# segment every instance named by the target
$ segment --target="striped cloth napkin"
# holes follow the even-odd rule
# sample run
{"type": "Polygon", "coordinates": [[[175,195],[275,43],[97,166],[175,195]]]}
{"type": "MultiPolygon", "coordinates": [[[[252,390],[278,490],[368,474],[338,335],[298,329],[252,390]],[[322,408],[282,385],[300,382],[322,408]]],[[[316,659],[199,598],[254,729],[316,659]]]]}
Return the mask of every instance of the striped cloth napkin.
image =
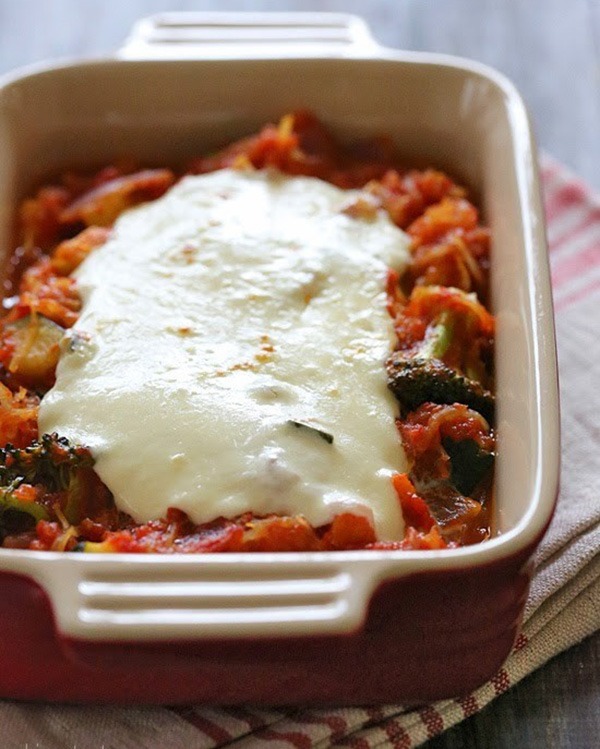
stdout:
{"type": "Polygon", "coordinates": [[[205,707],[161,708],[76,707],[0,702],[3,749],[164,749],[207,749],[235,742],[235,748],[308,749],[333,745],[361,749],[390,746],[411,749],[476,712],[549,659],[600,629],[600,437],[597,427],[600,373],[598,334],[600,294],[600,198],[558,164],[545,157],[542,167],[545,190],[557,324],[562,398],[563,459],[562,490],[553,524],[538,551],[536,572],[526,610],[524,627],[508,660],[491,681],[464,698],[439,702],[408,711],[397,705],[372,708],[316,709],[209,708],[205,707]]]}

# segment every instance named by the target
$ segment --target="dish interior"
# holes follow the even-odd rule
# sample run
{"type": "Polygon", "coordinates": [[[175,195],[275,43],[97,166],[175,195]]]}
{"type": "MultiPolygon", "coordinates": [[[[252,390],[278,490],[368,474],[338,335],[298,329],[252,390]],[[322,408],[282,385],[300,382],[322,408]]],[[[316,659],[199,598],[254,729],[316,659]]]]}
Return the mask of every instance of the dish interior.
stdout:
{"type": "Polygon", "coordinates": [[[526,223],[538,208],[527,203],[537,198],[516,155],[530,146],[524,113],[502,87],[478,72],[442,64],[392,60],[295,60],[140,62],[95,62],[38,72],[7,83],[0,91],[0,245],[4,254],[9,251],[15,205],[39,180],[66,167],[93,167],[127,154],[148,165],[178,164],[220,146],[298,107],[311,108],[344,139],[384,132],[393,138],[406,165],[436,166],[470,188],[471,198],[480,205],[492,232],[492,309],[498,320],[496,351],[499,450],[495,531],[502,534],[515,528],[533,509],[540,491],[540,409],[534,301],[531,280],[537,269],[530,245],[533,227],[526,223]]]}

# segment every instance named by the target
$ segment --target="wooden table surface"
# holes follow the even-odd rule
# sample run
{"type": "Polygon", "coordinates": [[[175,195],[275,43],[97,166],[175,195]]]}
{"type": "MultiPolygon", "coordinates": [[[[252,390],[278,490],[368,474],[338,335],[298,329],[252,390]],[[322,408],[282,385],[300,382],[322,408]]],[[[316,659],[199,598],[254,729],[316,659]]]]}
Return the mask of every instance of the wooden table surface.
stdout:
{"type": "MultiPolygon", "coordinates": [[[[42,59],[110,53],[120,45],[136,18],[165,10],[314,10],[357,13],[367,19],[378,41],[391,47],[445,52],[478,59],[503,71],[517,84],[530,107],[540,146],[555,156],[600,189],[600,0],[320,0],[216,0],[212,1],[135,0],[0,0],[0,73],[42,59]]],[[[427,744],[428,749],[488,748],[509,749],[590,749],[600,746],[600,633],[555,659],[495,701],[488,708],[427,744]]]]}

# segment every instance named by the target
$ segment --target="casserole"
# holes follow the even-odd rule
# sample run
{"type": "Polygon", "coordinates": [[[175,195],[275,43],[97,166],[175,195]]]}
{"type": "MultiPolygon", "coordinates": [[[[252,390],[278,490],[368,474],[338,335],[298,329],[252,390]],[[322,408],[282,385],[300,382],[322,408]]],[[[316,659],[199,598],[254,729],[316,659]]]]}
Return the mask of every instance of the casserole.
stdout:
{"type": "Polygon", "coordinates": [[[60,186],[45,186],[19,206],[19,246],[9,260],[13,290],[0,323],[0,491],[1,547],[90,553],[133,552],[333,551],[368,548],[411,549],[458,547],[488,538],[494,456],[493,319],[483,304],[488,295],[489,235],[462,189],[440,172],[401,169],[383,137],[344,148],[310,111],[284,114],[279,124],[191,163],[196,174],[180,178],[168,169],[119,173],[118,166],[106,167],[91,177],[63,174],[60,186]],[[146,202],[118,216],[127,204],[146,202]]]}
{"type": "Polygon", "coordinates": [[[318,112],[341,136],[389,132],[406,161],[436,165],[468,184],[478,194],[493,235],[492,302],[498,320],[497,357],[499,453],[495,526],[500,535],[483,545],[441,552],[354,552],[218,557],[126,557],[86,558],[1,549],[4,594],[0,614],[5,630],[0,694],[7,697],[79,700],[261,702],[337,702],[425,701],[466,692],[491,676],[512,647],[527,592],[533,551],[550,518],[556,494],[558,463],[557,393],[550,292],[534,148],[522,102],[507,81],[482,66],[432,55],[407,55],[377,48],[357,19],[335,16],[288,17],[168,16],[143,23],[118,60],[97,61],[27,72],[4,80],[0,95],[0,180],[3,244],[8,246],[9,219],[19,198],[40,177],[61,167],[109,162],[115,153],[127,153],[146,163],[178,162],[192,153],[222,144],[300,104],[318,112]],[[175,41],[178,37],[205,39],[201,50],[175,41]],[[172,55],[175,47],[179,60],[133,59],[172,55]]]}

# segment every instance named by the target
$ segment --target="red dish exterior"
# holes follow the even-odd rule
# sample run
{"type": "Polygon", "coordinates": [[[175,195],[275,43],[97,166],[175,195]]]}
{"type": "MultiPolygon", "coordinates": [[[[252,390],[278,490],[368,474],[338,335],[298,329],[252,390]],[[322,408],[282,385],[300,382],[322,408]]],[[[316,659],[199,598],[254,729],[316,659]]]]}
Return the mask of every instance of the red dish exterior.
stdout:
{"type": "Polygon", "coordinates": [[[56,630],[50,602],[42,589],[28,578],[6,573],[1,576],[0,626],[4,634],[0,641],[0,693],[6,698],[74,702],[238,704],[249,701],[268,704],[293,703],[363,704],[388,702],[419,703],[467,693],[492,677],[512,649],[518,631],[531,577],[530,547],[514,557],[483,567],[413,575],[382,584],[371,599],[366,624],[354,634],[330,637],[140,643],[86,642],[66,639],[56,630]]]}

